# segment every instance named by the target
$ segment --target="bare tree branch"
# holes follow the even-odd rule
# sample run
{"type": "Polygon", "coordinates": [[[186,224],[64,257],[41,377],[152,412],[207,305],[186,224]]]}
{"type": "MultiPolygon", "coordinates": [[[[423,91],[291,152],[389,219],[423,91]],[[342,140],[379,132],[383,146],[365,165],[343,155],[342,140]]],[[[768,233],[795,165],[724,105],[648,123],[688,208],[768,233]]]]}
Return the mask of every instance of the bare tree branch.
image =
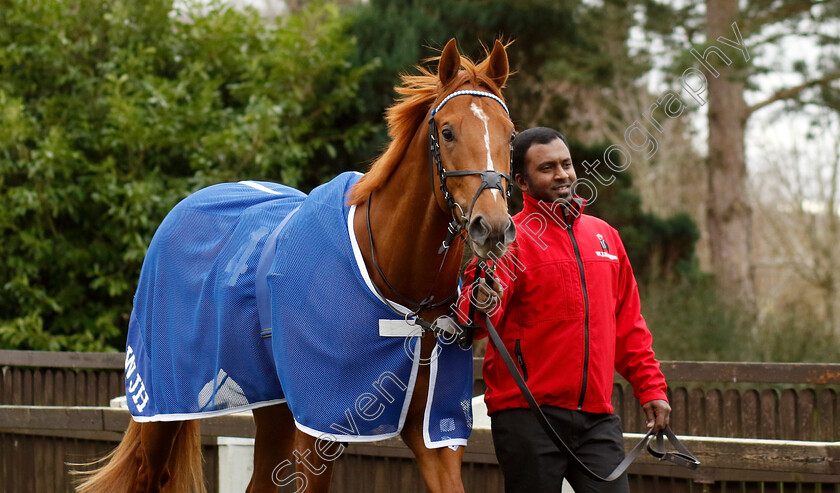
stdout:
{"type": "Polygon", "coordinates": [[[765,38],[760,39],[750,42],[750,48],[752,49],[758,46],[777,43],[781,40],[788,37],[813,38],[819,42],[828,43],[835,43],[840,44],[840,36],[831,36],[823,33],[813,32],[784,32],[770,35],[765,38]]]}
{"type": "Polygon", "coordinates": [[[759,32],[763,26],[772,24],[789,19],[804,12],[808,12],[814,6],[824,2],[821,0],[798,0],[800,1],[783,2],[776,8],[745,22],[744,31],[746,37],[759,32]]]}
{"type": "Polygon", "coordinates": [[[747,108],[747,117],[751,116],[754,112],[777,101],[794,98],[804,90],[816,86],[828,84],[829,82],[840,79],[840,71],[829,73],[818,79],[812,80],[799,85],[781,90],[777,92],[767,99],[761,102],[747,108]]]}

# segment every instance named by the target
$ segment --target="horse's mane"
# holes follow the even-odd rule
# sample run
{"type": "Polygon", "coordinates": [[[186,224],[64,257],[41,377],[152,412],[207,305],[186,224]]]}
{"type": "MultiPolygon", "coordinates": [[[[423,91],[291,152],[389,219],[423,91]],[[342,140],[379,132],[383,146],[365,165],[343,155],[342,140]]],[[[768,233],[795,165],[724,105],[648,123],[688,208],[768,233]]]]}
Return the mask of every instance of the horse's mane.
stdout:
{"type": "MultiPolygon", "coordinates": [[[[404,156],[417,130],[423,122],[432,105],[457,88],[467,83],[484,88],[502,99],[501,88],[486,75],[489,57],[477,65],[466,56],[461,56],[461,68],[458,74],[443,88],[438,76],[422,66],[415,67],[421,75],[401,74],[402,85],[394,88],[400,97],[395,103],[386,110],[386,120],[391,141],[384,153],[375,160],[368,171],[354,186],[349,195],[348,205],[358,204],[367,200],[369,194],[379,189],[385,184],[404,156]]],[[[437,61],[441,57],[436,57],[427,61],[437,61]]]]}

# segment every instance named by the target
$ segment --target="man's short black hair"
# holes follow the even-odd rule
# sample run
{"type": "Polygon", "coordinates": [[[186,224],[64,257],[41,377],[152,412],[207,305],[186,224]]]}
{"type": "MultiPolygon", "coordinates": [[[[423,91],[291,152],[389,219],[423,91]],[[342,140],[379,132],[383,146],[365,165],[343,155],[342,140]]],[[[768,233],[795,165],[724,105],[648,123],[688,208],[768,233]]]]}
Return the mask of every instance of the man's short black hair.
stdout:
{"type": "Polygon", "coordinates": [[[535,144],[547,144],[558,138],[562,140],[568,148],[568,143],[566,137],[558,131],[547,127],[534,127],[517,134],[513,142],[512,179],[518,174],[525,174],[525,161],[527,152],[530,147],[535,144]]]}

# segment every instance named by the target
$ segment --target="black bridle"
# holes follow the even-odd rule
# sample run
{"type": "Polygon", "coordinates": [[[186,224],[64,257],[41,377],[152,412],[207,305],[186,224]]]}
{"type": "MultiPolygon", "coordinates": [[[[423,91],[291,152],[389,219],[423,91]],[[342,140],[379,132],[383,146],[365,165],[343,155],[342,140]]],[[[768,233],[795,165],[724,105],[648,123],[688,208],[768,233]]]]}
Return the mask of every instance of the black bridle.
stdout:
{"type": "Polygon", "coordinates": [[[451,99],[458,96],[465,95],[490,98],[499,103],[510,118],[509,110],[501,98],[489,92],[473,90],[460,90],[452,93],[445,97],[431,112],[429,120],[429,142],[431,161],[430,174],[434,190],[434,174],[438,175],[439,186],[444,200],[449,208],[453,218],[449,225],[446,239],[439,250],[439,254],[449,248],[456,235],[462,230],[469,221],[475,204],[482,191],[489,189],[496,189],[504,193],[506,198],[510,197],[512,185],[511,175],[513,156],[513,149],[512,145],[515,132],[511,132],[510,146],[509,173],[504,173],[493,170],[460,170],[450,171],[445,169],[442,162],[438,137],[438,131],[435,116],[451,99]],[[454,199],[449,191],[446,183],[448,177],[460,177],[478,174],[481,178],[481,185],[476,191],[469,209],[469,216],[465,215],[463,209],[454,199]],[[507,187],[502,186],[502,178],[507,179],[507,187]],[[461,213],[456,213],[456,206],[461,213]]]}
{"type": "MultiPolygon", "coordinates": [[[[505,194],[506,199],[510,197],[512,184],[510,174],[491,170],[463,170],[449,171],[444,168],[441,157],[435,116],[452,98],[463,95],[491,98],[501,105],[510,118],[509,110],[501,98],[489,92],[473,90],[461,90],[449,94],[431,111],[429,121],[429,143],[431,158],[431,171],[432,189],[434,193],[434,174],[437,172],[443,197],[449,208],[453,218],[447,228],[447,236],[437,253],[444,253],[435,283],[443,268],[452,243],[469,221],[462,208],[453,198],[446,185],[447,178],[476,175],[481,176],[481,186],[477,189],[469,210],[469,216],[481,192],[488,189],[497,189],[505,194]],[[501,178],[507,179],[507,186],[503,187],[501,178]],[[460,210],[460,214],[455,214],[456,207],[460,210]]],[[[414,302],[398,291],[390,284],[376,261],[372,232],[370,225],[370,212],[372,197],[371,192],[366,209],[366,217],[372,262],[380,276],[391,291],[410,305],[416,305],[416,309],[405,315],[406,322],[411,317],[415,317],[414,323],[426,331],[431,331],[437,336],[441,336],[440,329],[419,317],[419,312],[447,305],[458,298],[458,290],[445,300],[435,301],[434,296],[430,296],[419,302],[414,302]]],[[[379,290],[375,283],[372,283],[376,291],[389,308],[396,313],[402,315],[379,290]]],[[[515,132],[511,133],[509,170],[512,169],[513,150],[512,145],[515,132]]],[[[471,336],[468,345],[473,341],[471,336]]]]}

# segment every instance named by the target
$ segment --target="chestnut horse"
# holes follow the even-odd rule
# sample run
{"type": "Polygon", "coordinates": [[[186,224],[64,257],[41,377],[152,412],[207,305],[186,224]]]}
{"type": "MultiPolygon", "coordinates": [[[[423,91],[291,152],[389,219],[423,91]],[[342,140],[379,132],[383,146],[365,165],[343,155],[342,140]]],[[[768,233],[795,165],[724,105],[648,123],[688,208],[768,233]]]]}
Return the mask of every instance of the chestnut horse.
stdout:
{"type": "MultiPolygon", "coordinates": [[[[352,226],[370,279],[382,296],[410,307],[419,318],[428,322],[450,314],[465,242],[452,241],[465,232],[472,251],[481,257],[500,257],[515,237],[514,227],[507,210],[511,140],[514,127],[500,94],[510,72],[504,45],[497,40],[488,58],[477,64],[460,55],[453,38],[440,54],[436,75],[420,67],[420,75],[405,75],[397,92],[402,96],[386,113],[391,144],[353,187],[347,201],[357,207],[352,226]]],[[[200,434],[197,420],[141,422],[132,420],[121,444],[103,460],[105,465],[87,475],[78,487],[78,492],[183,492],[204,490],[201,468],[200,434]]],[[[335,459],[344,445],[334,442],[328,447],[297,427],[289,407],[284,403],[252,409],[256,425],[253,475],[247,490],[251,493],[277,491],[278,484],[294,484],[300,491],[327,492],[335,459]],[[295,469],[286,482],[278,483],[278,465],[295,463],[295,469]]],[[[429,366],[420,364],[400,436],[415,455],[426,486],[431,492],[464,492],[460,474],[464,446],[427,447],[424,438],[424,412],[430,385],[429,366]]],[[[428,330],[420,338],[421,356],[428,359],[436,344],[436,333],[428,330]]]]}

